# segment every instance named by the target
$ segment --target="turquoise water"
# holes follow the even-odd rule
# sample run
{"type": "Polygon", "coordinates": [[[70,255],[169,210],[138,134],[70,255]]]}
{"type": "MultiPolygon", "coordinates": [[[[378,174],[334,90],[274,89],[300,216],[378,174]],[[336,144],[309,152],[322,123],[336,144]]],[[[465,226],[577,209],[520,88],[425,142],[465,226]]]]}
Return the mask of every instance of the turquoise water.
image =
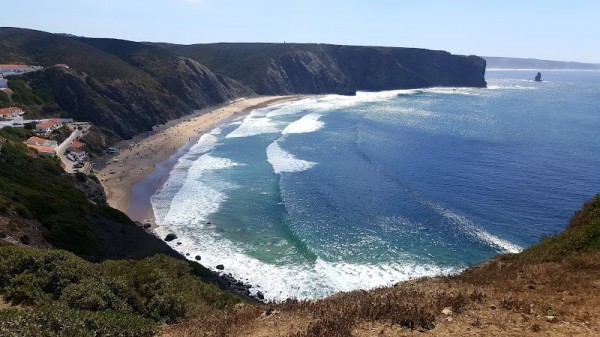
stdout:
{"type": "Polygon", "coordinates": [[[243,119],[222,126],[201,137],[176,163],[167,181],[151,198],[161,235],[173,232],[181,239],[173,247],[192,256],[201,255],[204,266],[225,265],[225,271],[251,283],[269,299],[322,297],[338,291],[372,288],[419,276],[451,273],[504,252],[516,252],[537,242],[542,235],[561,231],[574,210],[600,190],[600,72],[544,72],[545,82],[532,82],[532,72],[487,71],[487,89],[447,88],[360,93],[355,97],[326,95],[256,110],[243,119]]]}

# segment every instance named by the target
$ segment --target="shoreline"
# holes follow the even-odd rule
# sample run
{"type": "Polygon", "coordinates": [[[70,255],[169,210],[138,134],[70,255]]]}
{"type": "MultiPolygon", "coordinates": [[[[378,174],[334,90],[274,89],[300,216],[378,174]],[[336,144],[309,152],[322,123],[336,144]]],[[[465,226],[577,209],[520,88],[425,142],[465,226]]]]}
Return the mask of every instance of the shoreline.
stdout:
{"type": "Polygon", "coordinates": [[[131,140],[122,141],[119,147],[119,153],[113,156],[107,155],[99,160],[104,163],[98,171],[97,176],[105,190],[108,204],[113,207],[127,214],[132,220],[148,222],[154,227],[154,215],[149,202],[150,197],[162,184],[179,158],[205,133],[222,123],[233,118],[244,116],[253,110],[280,103],[302,99],[303,95],[291,96],[263,96],[248,98],[206,108],[172,121],[149,132],[140,135],[131,140]],[[134,201],[134,191],[137,187],[143,190],[139,194],[134,201]],[[148,177],[153,178],[146,184],[142,184],[148,177]],[[131,204],[135,204],[134,208],[130,209],[131,204]]]}

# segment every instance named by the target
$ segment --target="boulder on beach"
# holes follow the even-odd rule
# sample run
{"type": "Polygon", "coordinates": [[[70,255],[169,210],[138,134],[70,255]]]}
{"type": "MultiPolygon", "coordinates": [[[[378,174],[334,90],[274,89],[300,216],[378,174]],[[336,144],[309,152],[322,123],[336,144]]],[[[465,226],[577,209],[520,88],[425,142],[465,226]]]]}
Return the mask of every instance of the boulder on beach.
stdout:
{"type": "Polygon", "coordinates": [[[171,233],[166,236],[164,240],[168,242],[172,241],[178,238],[177,237],[176,235],[171,233]]]}
{"type": "Polygon", "coordinates": [[[216,266],[216,269],[219,270],[224,270],[224,266],[221,264],[220,264],[216,266]]]}

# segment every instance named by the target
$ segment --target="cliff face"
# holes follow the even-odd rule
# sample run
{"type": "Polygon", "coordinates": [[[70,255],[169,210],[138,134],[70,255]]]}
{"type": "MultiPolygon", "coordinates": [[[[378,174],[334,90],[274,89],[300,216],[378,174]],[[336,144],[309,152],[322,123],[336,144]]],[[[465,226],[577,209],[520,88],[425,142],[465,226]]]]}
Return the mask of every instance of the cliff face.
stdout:
{"type": "Polygon", "coordinates": [[[71,37],[30,30],[11,28],[0,28],[0,62],[38,64],[49,68],[44,71],[37,72],[11,79],[11,88],[15,91],[13,102],[28,107],[29,112],[43,116],[64,115],[80,120],[86,120],[123,138],[129,138],[154,126],[182,116],[194,110],[244,97],[256,96],[253,90],[233,80],[213,73],[207,68],[195,61],[177,55],[164,49],[136,42],[108,39],[92,39],[71,37]],[[56,63],[66,63],[71,69],[51,68],[56,63]]]}
{"type": "Polygon", "coordinates": [[[205,64],[214,71],[235,79],[251,87],[259,94],[287,94],[296,93],[313,94],[332,93],[352,95],[358,90],[370,91],[445,86],[486,87],[484,78],[486,63],[484,59],[476,56],[458,56],[446,52],[420,49],[377,47],[365,47],[307,44],[215,44],[182,46],[161,44],[161,46],[205,64]]]}
{"type": "Polygon", "coordinates": [[[357,90],[375,91],[440,86],[473,87],[485,87],[486,83],[484,79],[486,63],[484,59],[474,56],[463,56],[453,55],[447,52],[419,49],[372,47],[335,46],[329,46],[329,53],[335,57],[337,63],[344,73],[355,85],[357,90]]]}

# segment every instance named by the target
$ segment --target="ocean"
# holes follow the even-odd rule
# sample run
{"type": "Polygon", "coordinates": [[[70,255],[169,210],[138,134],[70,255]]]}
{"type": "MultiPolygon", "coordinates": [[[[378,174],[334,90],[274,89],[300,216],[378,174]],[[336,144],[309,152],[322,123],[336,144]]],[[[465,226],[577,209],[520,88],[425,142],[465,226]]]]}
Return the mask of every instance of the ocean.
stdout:
{"type": "Polygon", "coordinates": [[[542,236],[561,231],[575,210],[600,190],[600,72],[543,71],[543,82],[532,81],[536,71],[487,71],[488,88],[439,88],[377,92],[360,92],[354,97],[331,95],[317,96],[258,109],[238,120],[227,122],[205,134],[178,159],[164,184],[150,197],[160,236],[175,232],[179,239],[171,243],[175,249],[193,258],[200,254],[202,264],[210,268],[223,263],[224,272],[253,285],[252,292],[261,291],[268,300],[320,298],[341,291],[378,287],[417,277],[453,273],[502,253],[517,252],[538,242],[542,236]]]}

